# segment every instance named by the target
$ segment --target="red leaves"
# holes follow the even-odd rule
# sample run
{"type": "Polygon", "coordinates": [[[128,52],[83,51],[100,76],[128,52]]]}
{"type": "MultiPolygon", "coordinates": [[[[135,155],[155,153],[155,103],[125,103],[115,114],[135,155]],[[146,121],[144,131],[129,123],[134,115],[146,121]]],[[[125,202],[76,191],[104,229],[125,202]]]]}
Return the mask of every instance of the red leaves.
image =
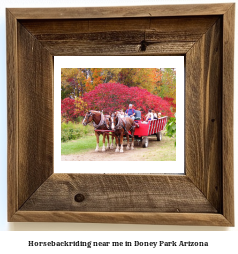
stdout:
{"type": "Polygon", "coordinates": [[[147,113],[149,109],[154,109],[157,113],[161,111],[162,115],[172,116],[170,103],[162,98],[152,94],[145,89],[137,87],[128,87],[122,84],[116,83],[104,83],[106,84],[101,84],[97,86],[94,90],[84,94],[83,100],[87,103],[89,109],[102,110],[107,113],[121,109],[126,110],[131,102],[134,106],[134,108],[142,111],[142,113],[147,113]]]}
{"type": "Polygon", "coordinates": [[[174,112],[176,112],[176,104],[174,103],[174,99],[172,98],[164,97],[163,99],[169,103],[170,103],[170,104],[172,107],[174,112]]]}
{"type": "Polygon", "coordinates": [[[153,109],[156,113],[160,112],[164,116],[173,116],[171,110],[174,105],[173,104],[170,98],[162,99],[162,98],[151,93],[144,89],[137,87],[132,87],[130,88],[122,84],[116,83],[105,83],[99,85],[93,90],[89,92],[84,94],[84,97],[80,100],[75,101],[74,99],[66,98],[62,100],[61,109],[61,114],[63,118],[67,121],[72,121],[79,116],[84,116],[86,109],[91,109],[95,110],[102,111],[107,114],[107,113],[123,109],[124,111],[128,108],[130,103],[132,104],[135,109],[142,111],[142,114],[147,114],[149,109],[153,109]]]}
{"type": "Polygon", "coordinates": [[[79,116],[79,113],[76,113],[75,106],[75,100],[70,98],[66,98],[62,100],[61,101],[61,115],[64,120],[64,121],[69,122],[67,121],[72,121],[79,116]]]}

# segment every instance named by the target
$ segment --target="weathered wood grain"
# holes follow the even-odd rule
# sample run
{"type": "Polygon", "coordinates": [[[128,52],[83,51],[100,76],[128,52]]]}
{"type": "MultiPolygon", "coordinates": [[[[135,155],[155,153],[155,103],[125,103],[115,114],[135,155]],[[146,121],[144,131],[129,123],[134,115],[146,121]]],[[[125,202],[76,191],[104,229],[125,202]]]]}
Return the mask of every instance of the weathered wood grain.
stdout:
{"type": "Polygon", "coordinates": [[[199,40],[203,35],[200,33],[190,35],[183,33],[173,33],[175,32],[167,33],[161,33],[153,31],[145,30],[147,31],[138,31],[134,30],[132,31],[128,30],[126,31],[113,31],[105,32],[85,33],[63,34],[65,35],[59,34],[47,34],[35,35],[36,39],[43,43],[47,46],[47,43],[54,42],[60,42],[65,43],[72,41],[75,43],[77,42],[79,46],[83,44],[93,44],[97,45],[104,44],[121,44],[125,43],[140,44],[144,39],[149,43],[153,43],[168,42],[166,43],[175,42],[195,42],[199,40]]]}
{"type": "Polygon", "coordinates": [[[225,13],[233,4],[227,3],[222,4],[202,4],[180,5],[165,5],[135,6],[131,6],[105,7],[101,7],[93,8],[95,7],[75,8],[11,8],[9,9],[16,18],[20,20],[21,19],[79,19],[77,18],[84,19],[110,18],[143,17],[154,17],[158,16],[162,17],[183,16],[215,15],[221,15],[225,13]]]}
{"type": "Polygon", "coordinates": [[[148,46],[145,52],[140,50],[141,44],[136,42],[132,43],[123,44],[121,45],[117,43],[97,44],[96,45],[87,43],[83,44],[79,44],[79,42],[69,41],[63,41],[65,42],[57,41],[49,41],[47,42],[42,42],[42,44],[52,55],[59,56],[87,56],[93,55],[97,56],[104,55],[154,55],[183,55],[190,50],[194,43],[192,42],[173,42],[169,43],[165,42],[158,43],[148,46]]]}
{"type": "Polygon", "coordinates": [[[30,9],[7,9],[8,115],[8,221],[58,221],[161,224],[168,225],[211,225],[234,226],[233,167],[233,92],[234,20],[234,4],[217,4],[211,5],[140,6],[136,7],[30,9]],[[53,174],[53,55],[181,55],[186,55],[186,138],[185,142],[186,162],[186,176],[106,175],[61,175],[53,174]],[[75,203],[74,196],[80,192],[86,196],[82,203],[75,203]],[[141,40],[146,40],[149,44],[144,52],[138,51],[141,40]]]}
{"type": "Polygon", "coordinates": [[[222,105],[221,101],[222,97],[222,22],[221,19],[214,24],[194,47],[186,54],[186,115],[185,119],[186,137],[185,147],[186,153],[186,174],[205,195],[211,203],[220,213],[222,210],[222,140],[221,136],[222,130],[222,105]]]}
{"type": "Polygon", "coordinates": [[[37,211],[67,211],[110,212],[126,211],[147,212],[175,212],[188,213],[195,212],[216,213],[216,210],[199,190],[186,176],[143,175],[116,175],[94,174],[54,174],[48,179],[39,188],[25,203],[20,210],[37,211]],[[74,197],[78,194],[82,194],[86,199],[82,202],[75,202],[74,197]]]}
{"type": "Polygon", "coordinates": [[[22,20],[21,23],[32,35],[34,35],[51,54],[59,56],[66,55],[129,55],[160,54],[164,55],[181,54],[185,54],[217,20],[218,16],[209,16],[205,18],[201,17],[190,18],[190,17],[170,18],[169,23],[167,18],[158,18],[110,19],[109,23],[107,19],[97,20],[46,20],[40,20],[28,21],[22,20]],[[144,40],[149,43],[146,52],[139,52],[141,42],[144,40]]]}
{"type": "Polygon", "coordinates": [[[13,217],[12,221],[21,222],[68,222],[91,223],[112,223],[135,224],[141,224],[164,225],[186,225],[195,226],[193,225],[202,226],[225,226],[227,227],[232,226],[223,215],[219,214],[207,213],[172,213],[140,212],[141,213],[135,212],[86,212],[64,211],[18,211],[13,217]]]}
{"type": "Polygon", "coordinates": [[[33,35],[64,35],[86,33],[106,32],[111,31],[125,31],[132,30],[130,31],[137,30],[135,31],[148,29],[150,26],[150,18],[125,18],[121,19],[117,18],[117,19],[114,18],[109,20],[107,19],[75,19],[59,20],[61,19],[55,20],[56,19],[50,20],[21,20],[20,23],[33,35]]]}
{"type": "MultiPolygon", "coordinates": [[[[111,18],[110,20],[106,19],[88,19],[46,20],[42,19],[38,20],[21,20],[20,22],[33,36],[40,35],[44,36],[55,35],[65,35],[63,36],[85,33],[95,33],[94,38],[97,32],[128,31],[140,31],[151,30],[163,34],[173,34],[171,33],[180,34],[186,34],[187,36],[191,36],[197,34],[204,34],[217,20],[219,16],[216,15],[214,16],[183,17],[172,17],[166,18],[162,17],[156,18],[157,17],[143,18],[111,18]]],[[[41,39],[40,37],[37,39],[41,39]]]]}
{"type": "Polygon", "coordinates": [[[19,120],[18,139],[19,143],[18,166],[18,191],[18,204],[20,207],[53,172],[53,58],[45,48],[20,24],[18,24],[18,76],[19,80],[18,85],[18,107],[19,120]]]}
{"type": "Polygon", "coordinates": [[[175,17],[168,17],[164,18],[164,17],[155,18],[151,17],[150,20],[150,29],[151,29],[155,32],[161,33],[163,34],[167,33],[180,34],[184,34],[188,36],[191,36],[200,34],[200,38],[202,34],[206,33],[209,28],[216,22],[219,17],[219,16],[215,15],[213,16],[197,16],[175,17]]]}
{"type": "Polygon", "coordinates": [[[227,11],[223,17],[223,76],[222,99],[222,137],[223,155],[222,159],[223,169],[223,179],[222,177],[223,185],[223,213],[226,218],[234,225],[234,170],[233,151],[234,153],[233,140],[234,136],[233,129],[234,119],[233,121],[234,107],[234,42],[234,35],[235,13],[235,3],[233,6],[227,11]]]}
{"type": "Polygon", "coordinates": [[[7,109],[8,113],[7,118],[8,131],[7,129],[8,139],[7,161],[8,171],[8,220],[10,220],[12,216],[18,209],[18,146],[18,77],[17,72],[18,68],[17,43],[17,21],[13,15],[7,10],[6,12],[6,16],[7,48],[7,109]]]}

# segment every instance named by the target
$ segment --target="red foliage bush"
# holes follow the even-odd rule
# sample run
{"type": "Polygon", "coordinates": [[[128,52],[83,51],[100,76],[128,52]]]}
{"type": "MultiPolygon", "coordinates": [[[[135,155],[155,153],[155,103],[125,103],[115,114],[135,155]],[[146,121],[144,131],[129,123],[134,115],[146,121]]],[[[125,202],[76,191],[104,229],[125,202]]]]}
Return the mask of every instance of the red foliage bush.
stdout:
{"type": "Polygon", "coordinates": [[[116,83],[106,83],[98,85],[94,90],[84,94],[83,100],[87,103],[87,109],[99,110],[99,111],[103,110],[104,113],[107,113],[122,109],[125,110],[127,109],[129,104],[131,103],[135,109],[140,110],[145,114],[151,109],[155,110],[156,113],[161,112],[162,116],[169,116],[169,117],[173,116],[171,109],[171,104],[167,101],[158,96],[152,94],[145,89],[143,89],[136,87],[128,87],[122,84],[116,83]]]}
{"type": "Polygon", "coordinates": [[[176,104],[174,103],[174,99],[172,98],[166,97],[162,98],[169,103],[173,109],[174,114],[176,111],[176,104]]]}
{"type": "Polygon", "coordinates": [[[73,121],[80,115],[78,114],[80,113],[76,112],[75,107],[75,100],[70,98],[66,98],[62,100],[61,101],[61,115],[64,121],[68,122],[69,121],[73,121]]]}

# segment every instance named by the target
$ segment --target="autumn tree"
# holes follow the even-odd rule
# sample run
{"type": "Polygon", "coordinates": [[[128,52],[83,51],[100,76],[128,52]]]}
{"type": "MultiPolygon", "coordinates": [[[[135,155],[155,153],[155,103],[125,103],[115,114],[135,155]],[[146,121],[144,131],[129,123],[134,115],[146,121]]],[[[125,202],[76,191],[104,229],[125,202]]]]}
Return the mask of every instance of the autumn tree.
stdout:
{"type": "MultiPolygon", "coordinates": [[[[86,93],[90,92],[95,90],[99,85],[109,83],[120,83],[130,88],[136,88],[146,89],[150,93],[154,95],[162,98],[170,104],[174,112],[176,112],[176,69],[166,68],[162,69],[156,68],[63,68],[61,74],[61,100],[67,97],[76,98],[81,98],[84,102],[87,97],[86,93]]],[[[138,91],[135,89],[131,89],[132,96],[138,91]]],[[[106,99],[108,91],[104,91],[104,96],[106,99]]],[[[140,98],[144,104],[145,102],[144,98],[140,98]]],[[[129,99],[132,100],[133,96],[129,99]]],[[[115,102],[119,102],[116,99],[115,102]]],[[[117,95],[113,95],[114,97],[117,95]]]]}
{"type": "Polygon", "coordinates": [[[86,84],[86,91],[88,92],[94,89],[98,85],[104,83],[114,82],[118,82],[118,75],[121,69],[119,68],[88,68],[90,69],[86,69],[86,71],[88,74],[86,84]]]}
{"type": "Polygon", "coordinates": [[[85,94],[83,99],[86,104],[88,109],[92,109],[101,111],[102,110],[107,113],[121,109],[126,110],[131,102],[137,110],[141,110],[145,115],[149,109],[153,109],[157,112],[161,112],[163,115],[172,116],[171,107],[170,103],[168,101],[164,100],[160,97],[153,94],[144,89],[136,87],[128,87],[122,84],[116,83],[105,83],[99,85],[93,90],[85,94]]]}
{"type": "Polygon", "coordinates": [[[62,100],[61,101],[61,115],[62,121],[66,122],[70,121],[74,121],[79,115],[79,112],[76,112],[75,107],[75,100],[71,98],[66,98],[62,100]]]}
{"type": "Polygon", "coordinates": [[[112,82],[110,83],[117,82],[115,83],[119,82],[119,74],[121,70],[121,68],[107,68],[103,69],[104,71],[104,82],[102,83],[107,83],[112,82]]]}
{"type": "Polygon", "coordinates": [[[160,69],[156,68],[123,68],[119,73],[119,77],[118,81],[129,87],[138,87],[143,88],[150,92],[154,94],[157,94],[159,89],[158,88],[160,84],[161,86],[161,81],[162,75],[160,69]]]}
{"type": "Polygon", "coordinates": [[[134,68],[122,68],[120,72],[119,73],[119,79],[118,81],[123,84],[129,87],[131,87],[135,86],[135,84],[133,78],[136,74],[136,69],[134,68]]]}
{"type": "Polygon", "coordinates": [[[67,74],[65,70],[63,69],[61,69],[61,100],[65,99],[66,97],[70,97],[70,96],[73,92],[73,87],[66,81],[67,79],[67,74]]]}
{"type": "Polygon", "coordinates": [[[61,71],[61,89],[62,93],[61,94],[61,98],[64,99],[66,95],[68,98],[69,96],[74,97],[82,97],[85,91],[86,77],[86,70],[83,68],[62,68],[61,71]],[[63,97],[62,95],[63,93],[63,97]]]}

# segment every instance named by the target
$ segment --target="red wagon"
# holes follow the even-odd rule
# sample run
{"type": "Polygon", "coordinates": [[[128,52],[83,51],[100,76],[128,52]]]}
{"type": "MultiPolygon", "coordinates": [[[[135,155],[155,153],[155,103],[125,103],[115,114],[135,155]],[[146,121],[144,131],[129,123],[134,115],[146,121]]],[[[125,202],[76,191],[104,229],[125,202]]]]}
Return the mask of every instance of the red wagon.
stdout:
{"type": "MultiPolygon", "coordinates": [[[[135,116],[135,122],[140,126],[136,128],[135,127],[134,138],[135,140],[140,141],[142,142],[142,146],[143,148],[147,148],[149,143],[149,141],[148,137],[154,135],[157,137],[157,141],[161,141],[162,139],[162,135],[161,131],[165,129],[165,126],[167,122],[167,116],[158,118],[159,119],[150,120],[147,122],[141,120],[141,112],[137,110],[135,110],[136,115],[135,116]]],[[[94,131],[107,132],[113,132],[115,131],[109,130],[96,130],[94,131]]]]}
{"type": "Polygon", "coordinates": [[[148,148],[149,141],[148,137],[154,135],[157,137],[157,141],[161,141],[162,139],[162,135],[161,131],[164,130],[165,126],[167,122],[167,116],[159,118],[158,119],[150,120],[147,122],[146,122],[139,120],[135,120],[139,126],[139,128],[136,128],[134,134],[135,140],[143,141],[142,142],[142,147],[146,148],[147,146],[148,148]]]}

